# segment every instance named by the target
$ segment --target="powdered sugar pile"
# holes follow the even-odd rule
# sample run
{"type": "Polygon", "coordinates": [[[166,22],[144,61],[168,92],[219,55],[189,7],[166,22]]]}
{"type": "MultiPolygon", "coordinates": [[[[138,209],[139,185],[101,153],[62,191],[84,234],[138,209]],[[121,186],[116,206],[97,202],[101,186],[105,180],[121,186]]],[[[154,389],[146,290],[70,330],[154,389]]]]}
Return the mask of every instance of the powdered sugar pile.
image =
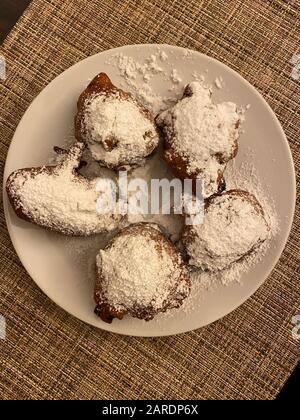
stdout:
{"type": "Polygon", "coordinates": [[[223,87],[223,82],[224,84],[223,79],[222,77],[218,77],[214,80],[216,81],[214,82],[216,87],[219,89],[222,89],[223,87]]]}
{"type": "MultiPolygon", "coordinates": [[[[138,76],[136,72],[138,72],[143,76],[144,80],[148,82],[154,74],[161,73],[165,70],[161,67],[158,62],[158,56],[155,54],[150,55],[143,64],[136,61],[131,57],[126,56],[121,53],[118,56],[118,62],[121,74],[124,78],[134,79],[138,76]]],[[[164,54],[159,57],[164,62],[167,58],[166,54],[164,54]]]]}
{"type": "Polygon", "coordinates": [[[170,77],[173,83],[178,84],[181,82],[182,82],[182,79],[179,75],[177,70],[176,69],[172,69],[170,77]]]}
{"type": "Polygon", "coordinates": [[[179,265],[175,265],[173,259],[164,247],[158,248],[157,242],[150,238],[141,234],[133,235],[119,235],[107,249],[101,250],[97,258],[97,265],[103,281],[101,286],[104,291],[108,302],[112,304],[115,308],[122,310],[135,307],[137,305],[140,307],[151,307],[155,310],[162,308],[165,303],[169,299],[170,291],[174,290],[176,283],[181,281],[182,269],[179,265]]]}
{"type": "Polygon", "coordinates": [[[122,53],[118,53],[112,58],[107,61],[107,64],[111,65],[118,69],[119,74],[121,75],[123,80],[120,85],[123,89],[128,90],[155,115],[159,112],[171,106],[182,96],[183,80],[176,67],[170,70],[168,65],[169,55],[163,50],[159,49],[144,60],[139,61],[130,56],[127,56],[122,53]],[[163,80],[170,85],[169,91],[172,91],[172,95],[166,95],[159,92],[153,87],[153,81],[158,80],[163,80]]]}
{"type": "Polygon", "coordinates": [[[16,172],[10,181],[9,187],[14,199],[18,201],[18,205],[26,215],[38,224],[66,234],[82,235],[86,235],[108,231],[116,228],[120,220],[120,216],[112,214],[97,214],[96,207],[96,202],[99,195],[96,191],[97,179],[89,181],[83,178],[78,178],[75,174],[74,169],[78,167],[84,146],[82,143],[76,143],[70,150],[67,156],[61,164],[54,168],[50,173],[42,168],[37,175],[32,175],[31,171],[21,170],[16,172]]]}
{"type": "Polygon", "coordinates": [[[149,84],[149,83],[154,76],[158,74],[163,75],[164,71],[159,62],[164,63],[167,59],[167,55],[162,51],[161,53],[153,54],[144,61],[146,62],[139,62],[131,57],[125,55],[121,53],[116,56],[117,66],[121,75],[124,79],[127,86],[134,95],[139,100],[155,113],[161,108],[164,100],[161,96],[155,93],[149,84]]]}
{"type": "Polygon", "coordinates": [[[104,162],[107,166],[112,167],[129,163],[134,164],[138,163],[154,149],[158,143],[158,136],[154,124],[144,114],[137,104],[132,100],[125,100],[119,97],[118,93],[109,96],[98,94],[88,99],[85,105],[84,123],[87,135],[87,139],[93,158],[98,161],[104,162]]]}
{"type": "Polygon", "coordinates": [[[220,156],[222,156],[222,162],[226,162],[231,158],[239,133],[236,127],[241,118],[234,103],[226,102],[216,105],[213,104],[211,98],[211,91],[198,82],[193,82],[189,84],[190,95],[180,101],[172,108],[160,114],[157,119],[157,123],[162,126],[173,148],[177,154],[187,160],[187,173],[190,175],[195,173],[202,177],[204,181],[204,196],[206,197],[218,191],[218,173],[223,172],[225,168],[225,164],[220,162],[220,156]]]}

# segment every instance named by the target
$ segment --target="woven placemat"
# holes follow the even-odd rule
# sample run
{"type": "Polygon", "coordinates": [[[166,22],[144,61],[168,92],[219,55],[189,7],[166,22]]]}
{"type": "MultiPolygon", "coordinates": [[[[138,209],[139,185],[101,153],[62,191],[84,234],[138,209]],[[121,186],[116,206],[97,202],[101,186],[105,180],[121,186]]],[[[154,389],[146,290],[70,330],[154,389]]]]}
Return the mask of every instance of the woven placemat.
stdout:
{"type": "MultiPolygon", "coordinates": [[[[1,240],[0,246],[1,314],[7,319],[7,340],[0,340],[0,397],[8,399],[41,398],[120,399],[187,399],[274,399],[299,359],[299,343],[292,339],[292,317],[300,312],[300,210],[298,206],[290,240],[276,268],[268,280],[251,299],[230,315],[210,326],[184,335],[154,339],[124,337],[97,330],[77,320],[52,303],[36,286],[22,267],[13,249],[6,228],[2,208],[0,218],[1,240]]],[[[300,82],[291,77],[292,66],[289,61],[296,52],[300,53],[300,1],[266,0],[205,0],[151,0],[97,1],[71,0],[64,2],[57,0],[34,0],[4,43],[2,50],[7,62],[7,81],[0,83],[0,161],[2,174],[8,148],[17,124],[31,101],[54,77],[76,62],[92,54],[121,45],[139,43],[167,43],[191,48],[215,57],[239,72],[261,92],[277,114],[287,134],[294,156],[299,185],[300,161],[299,138],[300,114],[300,82]]]]}

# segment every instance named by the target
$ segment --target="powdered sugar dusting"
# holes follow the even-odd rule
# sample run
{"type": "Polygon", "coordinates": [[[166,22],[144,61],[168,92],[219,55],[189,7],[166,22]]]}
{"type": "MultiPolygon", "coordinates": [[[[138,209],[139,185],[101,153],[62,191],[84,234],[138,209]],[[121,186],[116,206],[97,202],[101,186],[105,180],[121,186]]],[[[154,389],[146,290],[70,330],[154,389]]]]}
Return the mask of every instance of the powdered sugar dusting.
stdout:
{"type": "Polygon", "coordinates": [[[226,268],[246,255],[267,239],[269,228],[263,215],[258,203],[254,197],[244,192],[238,191],[239,192],[226,193],[213,199],[206,210],[203,224],[192,226],[192,232],[186,235],[186,240],[187,252],[191,257],[190,264],[199,268],[207,269],[211,271],[217,271],[226,268]],[[193,239],[189,240],[192,233],[193,239]]]}
{"type": "Polygon", "coordinates": [[[116,65],[125,82],[127,88],[134,94],[136,98],[144,104],[144,105],[155,113],[162,108],[165,98],[162,98],[161,96],[154,92],[149,83],[156,74],[164,75],[164,71],[158,62],[164,63],[167,59],[167,55],[162,51],[156,54],[152,54],[145,62],[140,62],[132,58],[121,53],[116,56],[112,64],[116,65]]]}
{"type": "Polygon", "coordinates": [[[225,168],[225,162],[231,158],[239,133],[236,127],[241,118],[234,103],[226,102],[216,105],[212,104],[211,93],[210,89],[206,88],[199,82],[193,82],[188,85],[190,94],[177,103],[174,107],[159,114],[157,121],[158,125],[162,126],[173,148],[177,154],[187,160],[187,172],[190,176],[195,173],[204,179],[204,194],[206,197],[218,191],[218,173],[222,173],[225,168]],[[221,161],[219,156],[222,156],[221,161]]]}
{"type": "Polygon", "coordinates": [[[97,264],[101,278],[101,287],[108,303],[118,310],[133,308],[137,305],[143,308],[150,307],[154,310],[161,309],[168,300],[171,292],[180,281],[182,274],[182,270],[180,256],[176,262],[162,244],[158,244],[155,240],[141,232],[136,234],[122,235],[117,236],[110,245],[105,249],[100,251],[97,257],[97,264]]]}
{"type": "Polygon", "coordinates": [[[204,84],[205,78],[205,76],[197,71],[194,70],[192,74],[193,79],[196,81],[201,82],[199,83],[204,84]]]}
{"type": "Polygon", "coordinates": [[[88,99],[85,105],[84,123],[86,130],[87,139],[91,153],[95,160],[103,162],[108,166],[114,167],[122,164],[131,163],[129,164],[138,163],[158,144],[158,135],[153,123],[146,117],[136,103],[132,100],[125,100],[120,98],[118,94],[112,94],[109,96],[98,94],[88,99]]]}
{"type": "Polygon", "coordinates": [[[270,234],[272,238],[279,232],[279,222],[277,212],[271,195],[258,173],[255,164],[251,161],[255,161],[254,151],[248,148],[246,152],[248,157],[248,161],[244,161],[238,164],[236,160],[229,162],[226,171],[226,177],[227,189],[237,189],[237,188],[248,191],[256,197],[263,208],[265,217],[270,228],[270,234]]]}
{"type": "Polygon", "coordinates": [[[215,85],[218,89],[222,89],[224,86],[224,82],[222,77],[220,76],[221,77],[217,77],[215,80],[215,85]]]}
{"type": "Polygon", "coordinates": [[[41,225],[65,234],[82,235],[87,235],[115,229],[120,221],[120,216],[116,214],[98,214],[96,210],[96,204],[99,194],[96,190],[97,178],[90,181],[76,175],[74,169],[78,167],[84,145],[80,143],[76,143],[71,149],[61,163],[50,172],[43,167],[38,173],[33,175],[31,171],[21,170],[14,173],[9,182],[9,186],[12,196],[18,201],[18,205],[27,216],[33,220],[36,224],[41,225]]]}
{"type": "Polygon", "coordinates": [[[177,70],[176,69],[172,69],[170,77],[173,83],[178,84],[181,82],[182,82],[182,79],[179,75],[177,70]]]}

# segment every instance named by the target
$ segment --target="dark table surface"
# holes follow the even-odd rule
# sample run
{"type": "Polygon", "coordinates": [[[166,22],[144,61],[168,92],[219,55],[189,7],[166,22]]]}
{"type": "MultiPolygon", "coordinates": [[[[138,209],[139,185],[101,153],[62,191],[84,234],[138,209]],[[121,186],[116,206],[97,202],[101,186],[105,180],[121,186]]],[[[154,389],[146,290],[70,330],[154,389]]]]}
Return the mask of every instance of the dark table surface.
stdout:
{"type": "MultiPolygon", "coordinates": [[[[31,0],[1,0],[0,19],[0,42],[2,43],[7,35],[15,24],[25,9],[29,4],[31,0]]],[[[295,400],[299,397],[300,383],[300,362],[298,366],[295,370],[288,381],[285,385],[282,390],[278,396],[278,400],[283,400],[290,399],[295,400]]]]}
{"type": "Polygon", "coordinates": [[[25,9],[29,4],[31,0],[1,0],[0,11],[0,42],[2,43],[4,39],[16,22],[25,9]]]}

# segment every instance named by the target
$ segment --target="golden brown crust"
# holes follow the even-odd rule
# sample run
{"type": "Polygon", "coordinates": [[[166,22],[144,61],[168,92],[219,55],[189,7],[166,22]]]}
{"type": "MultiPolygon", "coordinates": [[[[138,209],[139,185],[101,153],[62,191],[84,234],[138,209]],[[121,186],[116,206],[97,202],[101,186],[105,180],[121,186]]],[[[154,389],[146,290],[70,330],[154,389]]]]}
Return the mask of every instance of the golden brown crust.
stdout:
{"type": "MultiPolygon", "coordinates": [[[[188,174],[188,169],[189,163],[188,159],[184,158],[185,157],[179,155],[177,151],[169,144],[165,142],[166,146],[165,147],[165,151],[163,156],[165,161],[170,167],[175,175],[182,180],[186,179],[190,179],[193,181],[192,188],[194,193],[196,193],[196,182],[199,178],[200,172],[195,172],[191,174],[188,174]]],[[[222,172],[220,169],[216,175],[217,177],[218,193],[222,193],[226,188],[226,183],[224,175],[225,168],[222,172]]]]}
{"type": "Polygon", "coordinates": [[[51,166],[44,167],[30,168],[25,168],[17,170],[10,174],[6,182],[6,191],[11,205],[17,216],[22,219],[29,222],[36,224],[34,220],[29,216],[25,213],[23,208],[20,204],[18,197],[13,191],[12,186],[14,178],[20,175],[24,176],[28,175],[34,177],[39,174],[43,173],[52,174],[55,167],[51,166]]]}
{"type": "Polygon", "coordinates": [[[75,136],[78,141],[85,142],[85,129],[83,121],[84,119],[85,104],[87,100],[96,94],[103,94],[109,96],[112,94],[119,93],[120,97],[124,99],[131,99],[131,94],[127,93],[113,85],[111,81],[108,76],[104,73],[99,73],[89,84],[85,90],[81,94],[77,102],[77,113],[75,116],[75,136]]]}
{"type": "MultiPolygon", "coordinates": [[[[112,303],[108,303],[102,285],[105,280],[100,268],[98,271],[94,294],[94,298],[96,303],[95,313],[105,322],[111,323],[114,318],[122,319],[124,315],[129,314],[134,317],[148,321],[152,319],[158,313],[164,312],[173,308],[179,307],[187,296],[190,289],[190,281],[185,264],[181,258],[179,253],[171,241],[164,236],[157,226],[149,223],[138,223],[129,226],[119,232],[111,242],[107,245],[105,249],[109,249],[113,244],[115,239],[119,237],[128,235],[133,236],[143,235],[154,241],[158,252],[166,251],[172,259],[175,267],[181,270],[180,278],[177,283],[170,290],[169,298],[162,308],[155,310],[151,307],[136,306],[120,310],[114,307],[112,303]],[[179,282],[186,285],[186,292],[178,293],[179,282]]],[[[141,261],[141,264],[152,262],[141,261]]]]}

